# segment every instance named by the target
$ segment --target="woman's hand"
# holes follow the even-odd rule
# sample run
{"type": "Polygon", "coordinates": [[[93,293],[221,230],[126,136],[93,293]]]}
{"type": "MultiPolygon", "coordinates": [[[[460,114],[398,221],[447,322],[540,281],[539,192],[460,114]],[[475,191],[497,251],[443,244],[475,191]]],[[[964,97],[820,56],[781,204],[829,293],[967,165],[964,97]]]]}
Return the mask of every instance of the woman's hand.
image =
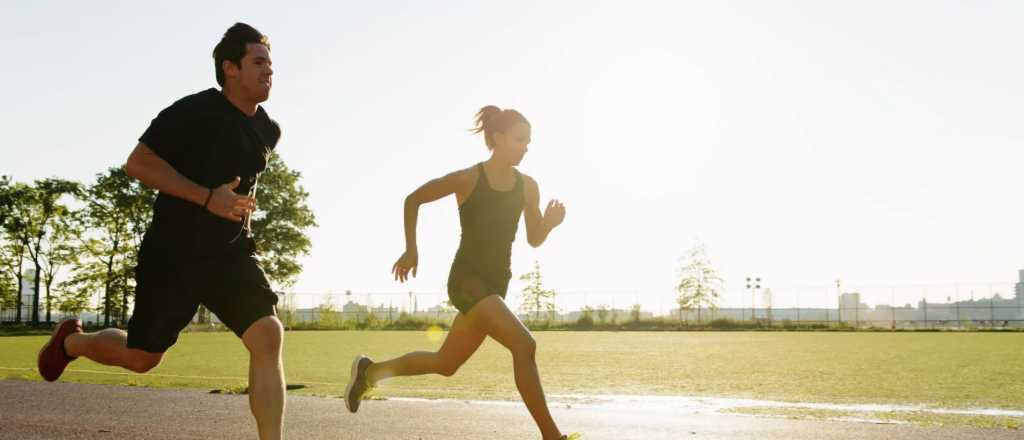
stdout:
{"type": "Polygon", "coordinates": [[[565,216],[565,208],[563,204],[556,199],[552,199],[547,205],[543,217],[543,224],[550,230],[561,224],[565,216]]]}
{"type": "Polygon", "coordinates": [[[405,251],[393,266],[392,271],[396,281],[405,282],[409,277],[410,270],[413,278],[416,276],[418,261],[418,253],[415,251],[405,251]]]}

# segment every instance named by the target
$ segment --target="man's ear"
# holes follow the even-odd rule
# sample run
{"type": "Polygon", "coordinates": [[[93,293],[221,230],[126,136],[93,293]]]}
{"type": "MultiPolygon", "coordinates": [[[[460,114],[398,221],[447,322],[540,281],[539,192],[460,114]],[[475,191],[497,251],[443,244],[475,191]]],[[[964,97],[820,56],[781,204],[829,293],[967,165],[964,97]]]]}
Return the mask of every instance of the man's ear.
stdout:
{"type": "Polygon", "coordinates": [[[236,64],[229,60],[223,60],[222,63],[221,68],[224,75],[225,79],[230,78],[234,78],[238,76],[240,72],[240,68],[236,64]]]}

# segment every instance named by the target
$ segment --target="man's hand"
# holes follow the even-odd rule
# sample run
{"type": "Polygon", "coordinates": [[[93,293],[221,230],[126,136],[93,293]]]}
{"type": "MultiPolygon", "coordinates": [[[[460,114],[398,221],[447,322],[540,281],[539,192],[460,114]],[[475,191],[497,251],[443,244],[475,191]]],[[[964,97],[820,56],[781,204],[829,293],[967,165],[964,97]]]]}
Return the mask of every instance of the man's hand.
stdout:
{"type": "Polygon", "coordinates": [[[234,189],[238,187],[240,183],[240,178],[236,177],[233,181],[220,186],[212,190],[209,201],[206,205],[206,209],[217,216],[236,222],[241,222],[244,218],[252,213],[256,208],[256,202],[255,198],[239,195],[234,192],[234,189]]]}

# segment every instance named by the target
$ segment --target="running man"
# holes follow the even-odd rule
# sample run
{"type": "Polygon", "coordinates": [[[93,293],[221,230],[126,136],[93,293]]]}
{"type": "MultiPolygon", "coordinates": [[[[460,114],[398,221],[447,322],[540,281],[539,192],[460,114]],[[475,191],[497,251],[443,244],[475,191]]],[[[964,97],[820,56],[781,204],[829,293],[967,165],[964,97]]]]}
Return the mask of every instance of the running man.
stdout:
{"type": "Polygon", "coordinates": [[[380,381],[390,377],[428,374],[453,375],[489,336],[511,351],[516,385],[523,400],[545,439],[564,438],[552,418],[542,389],[535,357],[536,344],[529,331],[503,301],[511,276],[510,266],[511,250],[521,216],[525,210],[527,241],[534,247],[540,246],[552,230],[564,221],[565,208],[558,200],[550,200],[542,216],[539,206],[539,190],[536,181],[516,169],[527,151],[531,138],[531,125],[519,111],[488,106],[477,113],[475,133],[482,132],[491,155],[489,160],[429,181],[405,198],[404,215],[406,250],[391,269],[396,279],[403,282],[416,274],[418,263],[416,228],[419,207],[454,193],[458,204],[462,234],[460,245],[451,268],[448,283],[449,300],[459,311],[441,348],[436,352],[417,351],[377,364],[361,354],[353,362],[350,380],[346,393],[346,405],[350,412],[356,412],[366,391],[380,381]]]}
{"type": "Polygon", "coordinates": [[[228,29],[213,51],[216,79],[222,90],[212,88],[183,98],[157,114],[124,165],[127,173],[160,192],[154,206],[154,215],[140,248],[135,275],[137,284],[135,305],[127,332],[113,328],[85,334],[78,319],[62,321],[38,356],[38,370],[46,381],[56,381],[70,362],[81,356],[106,365],[119,366],[137,373],[146,373],[158,365],[167,350],[176,342],[178,334],[193,318],[202,303],[240,338],[250,354],[248,397],[261,440],[281,439],[285,397],[285,386],[281,356],[283,329],[276,315],[277,297],[254,256],[256,252],[248,222],[256,206],[255,184],[280,136],[280,129],[259,104],[268,99],[272,81],[270,47],[266,37],[249,25],[238,23],[228,29]]]}

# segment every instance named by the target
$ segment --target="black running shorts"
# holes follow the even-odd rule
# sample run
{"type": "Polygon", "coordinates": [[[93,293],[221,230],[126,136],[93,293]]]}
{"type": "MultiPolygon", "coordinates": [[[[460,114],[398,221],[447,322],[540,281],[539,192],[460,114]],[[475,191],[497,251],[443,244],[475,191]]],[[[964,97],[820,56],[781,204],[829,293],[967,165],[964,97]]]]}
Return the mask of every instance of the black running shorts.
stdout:
{"type": "Polygon", "coordinates": [[[242,254],[235,254],[220,257],[199,259],[187,262],[157,263],[152,259],[140,258],[140,263],[135,272],[137,285],[134,311],[128,325],[128,347],[142,350],[152,353],[163,353],[175,343],[179,334],[193,319],[200,304],[204,305],[239,337],[258,319],[276,314],[277,295],[273,292],[265,275],[254,256],[242,254]]]}

